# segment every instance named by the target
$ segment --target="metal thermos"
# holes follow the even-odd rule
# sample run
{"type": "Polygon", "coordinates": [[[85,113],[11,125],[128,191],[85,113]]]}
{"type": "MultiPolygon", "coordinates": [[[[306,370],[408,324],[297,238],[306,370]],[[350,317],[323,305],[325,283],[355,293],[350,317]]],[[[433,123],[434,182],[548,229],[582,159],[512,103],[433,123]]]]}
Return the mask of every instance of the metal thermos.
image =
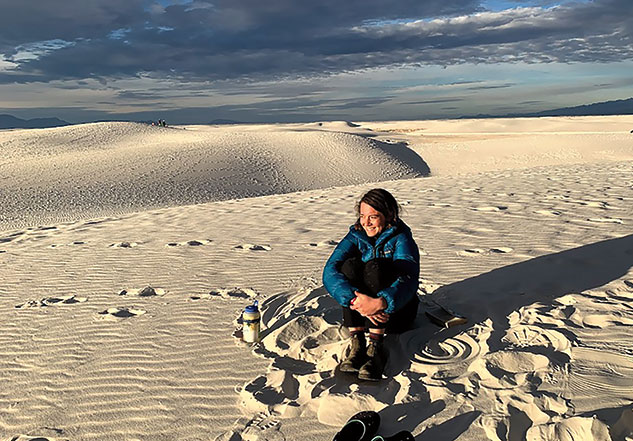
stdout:
{"type": "Polygon", "coordinates": [[[248,343],[252,343],[259,342],[260,338],[260,314],[258,308],[258,302],[256,301],[251,305],[247,306],[244,311],[242,316],[243,322],[243,340],[248,343]]]}

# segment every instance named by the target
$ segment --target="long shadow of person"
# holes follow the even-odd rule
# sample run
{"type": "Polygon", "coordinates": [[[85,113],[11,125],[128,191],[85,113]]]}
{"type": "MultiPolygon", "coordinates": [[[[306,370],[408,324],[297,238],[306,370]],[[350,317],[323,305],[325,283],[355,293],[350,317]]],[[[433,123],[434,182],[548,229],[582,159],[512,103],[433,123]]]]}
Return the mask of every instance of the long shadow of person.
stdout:
{"type": "Polygon", "coordinates": [[[455,310],[465,313],[471,323],[479,323],[491,318],[493,329],[490,340],[490,350],[498,349],[500,338],[509,327],[507,316],[525,306],[535,303],[551,304],[553,300],[569,293],[579,293],[599,287],[618,279],[627,274],[633,265],[633,234],[623,237],[607,240],[552,254],[542,256],[519,263],[496,269],[486,273],[441,287],[432,294],[432,299],[455,310]]]}
{"type": "MultiPolygon", "coordinates": [[[[462,337],[462,332],[476,324],[485,323],[490,333],[486,338],[487,352],[493,352],[507,346],[503,339],[512,325],[509,320],[509,316],[523,307],[539,303],[545,310],[553,306],[556,299],[568,294],[577,294],[603,286],[628,274],[633,266],[633,234],[622,237],[598,242],[556,253],[546,255],[496,269],[489,272],[441,287],[426,297],[459,313],[466,315],[469,321],[465,326],[439,330],[424,318],[422,305],[416,321],[416,328],[400,336],[401,346],[391,359],[387,375],[394,376],[405,370],[411,371],[411,365],[420,361],[420,354],[431,341],[446,341],[462,337]]],[[[407,430],[412,430],[431,415],[413,419],[409,413],[405,421],[407,430]]],[[[573,333],[557,326],[556,331],[573,341],[575,337],[573,333]]],[[[439,407],[436,412],[441,410],[445,403],[433,401],[432,397],[426,397],[429,403],[439,407]]],[[[385,416],[396,417],[403,412],[387,409],[385,416]]],[[[568,356],[552,351],[544,354],[549,357],[568,356]]],[[[420,439],[427,439],[425,432],[420,439]]],[[[462,360],[454,359],[455,365],[462,360]]],[[[451,364],[450,356],[445,362],[451,364]]],[[[421,377],[417,380],[424,382],[425,378],[421,377]]],[[[446,369],[452,368],[446,364],[446,369]]]]}

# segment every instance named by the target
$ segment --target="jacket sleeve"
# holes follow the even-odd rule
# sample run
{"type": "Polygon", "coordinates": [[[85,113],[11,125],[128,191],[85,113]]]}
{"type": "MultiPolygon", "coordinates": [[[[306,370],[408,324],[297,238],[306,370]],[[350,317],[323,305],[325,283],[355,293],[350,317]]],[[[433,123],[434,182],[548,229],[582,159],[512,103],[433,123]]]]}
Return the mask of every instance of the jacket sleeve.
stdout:
{"type": "Polygon", "coordinates": [[[336,247],[332,254],[326,263],[323,272],[323,283],[326,289],[339,304],[344,307],[350,307],[350,301],[355,297],[354,291],[359,289],[351,285],[347,278],[340,272],[340,268],[343,262],[357,252],[358,248],[353,239],[351,233],[348,233],[340,243],[336,247]]]}
{"type": "Polygon", "coordinates": [[[385,299],[387,306],[384,311],[390,314],[400,309],[408,303],[417,293],[419,282],[420,263],[419,250],[417,245],[411,236],[403,234],[397,240],[393,256],[393,264],[398,276],[392,285],[380,291],[377,295],[385,299]]]}

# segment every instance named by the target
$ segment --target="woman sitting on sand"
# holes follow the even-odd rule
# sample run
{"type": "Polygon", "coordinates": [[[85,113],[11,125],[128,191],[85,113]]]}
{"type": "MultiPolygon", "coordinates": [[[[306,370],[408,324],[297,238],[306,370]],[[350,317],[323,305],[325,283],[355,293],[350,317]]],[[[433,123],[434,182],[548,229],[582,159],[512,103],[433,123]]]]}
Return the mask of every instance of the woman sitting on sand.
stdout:
{"type": "Polygon", "coordinates": [[[342,372],[358,373],[358,379],[376,381],[381,380],[386,360],[383,340],[386,333],[398,333],[409,329],[416,316],[418,303],[417,293],[419,273],[419,251],[409,228],[399,217],[399,205],[393,196],[385,189],[373,189],[366,193],[356,206],[357,220],[348,233],[338,245],[326,263],[323,274],[324,286],[343,308],[343,325],[349,329],[351,340],[350,351],[339,367],[342,372]],[[365,331],[369,331],[369,344],[365,338],[365,331]]]}

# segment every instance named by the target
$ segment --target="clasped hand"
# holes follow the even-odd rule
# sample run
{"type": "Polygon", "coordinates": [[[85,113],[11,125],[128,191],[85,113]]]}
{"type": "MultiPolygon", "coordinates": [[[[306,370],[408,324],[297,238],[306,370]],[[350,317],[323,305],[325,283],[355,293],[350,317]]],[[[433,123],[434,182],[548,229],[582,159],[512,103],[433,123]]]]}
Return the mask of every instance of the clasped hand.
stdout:
{"type": "Polygon", "coordinates": [[[389,314],[385,313],[384,310],[386,307],[386,301],[382,298],[377,298],[355,291],[356,298],[351,305],[350,308],[358,312],[363,316],[368,318],[373,323],[378,326],[387,322],[389,318],[389,314]]]}

